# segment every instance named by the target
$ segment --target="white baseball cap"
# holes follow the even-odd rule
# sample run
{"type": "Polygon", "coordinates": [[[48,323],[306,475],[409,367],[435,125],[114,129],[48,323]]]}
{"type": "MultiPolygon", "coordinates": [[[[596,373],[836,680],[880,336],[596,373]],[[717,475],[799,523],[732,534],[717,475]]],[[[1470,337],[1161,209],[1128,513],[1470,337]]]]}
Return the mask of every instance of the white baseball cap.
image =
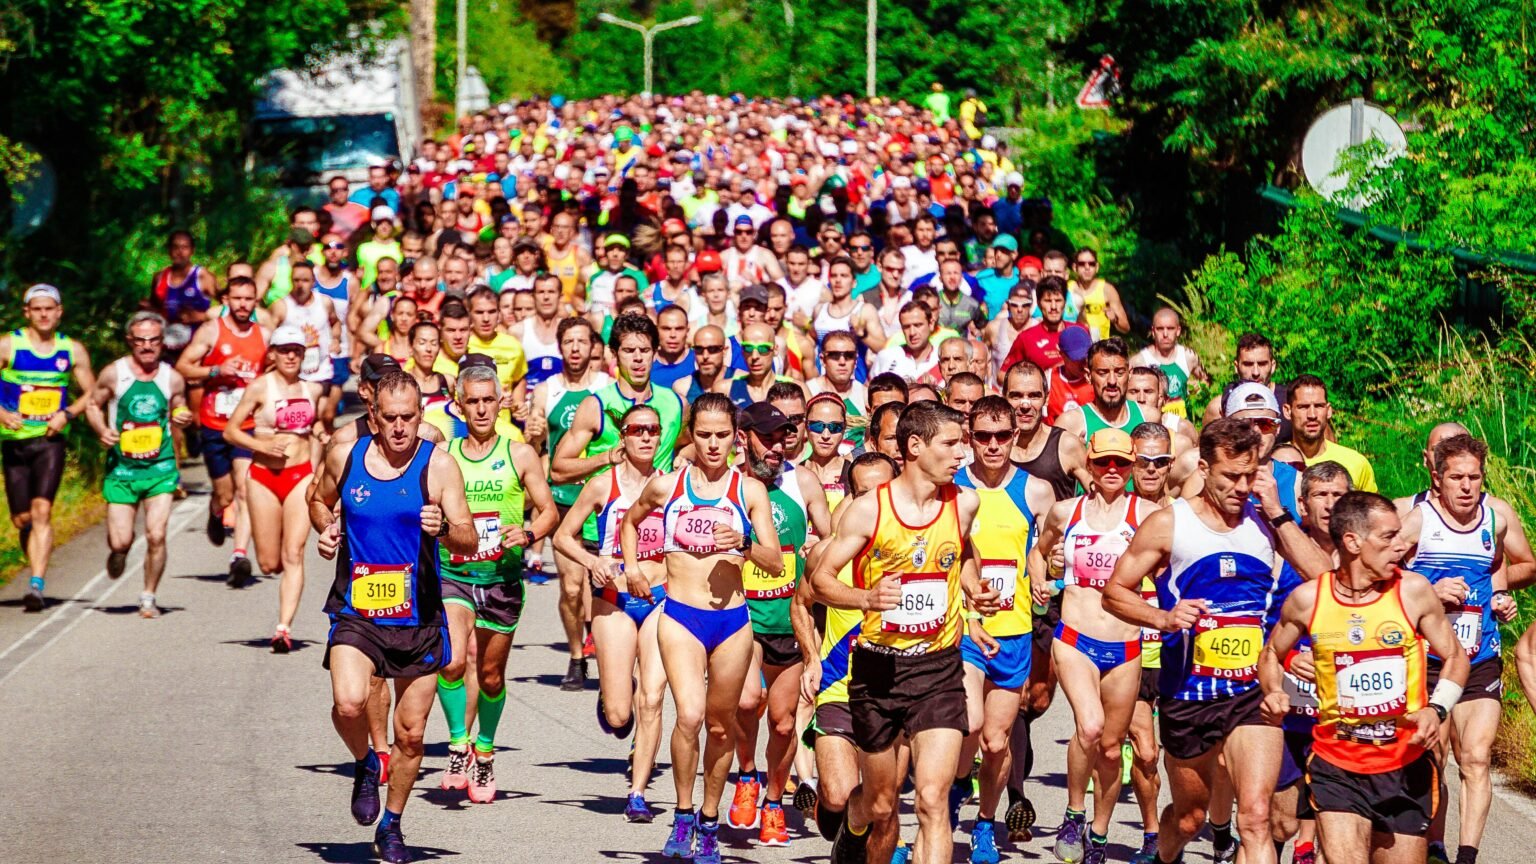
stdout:
{"type": "Polygon", "coordinates": [[[307,341],[301,329],[297,326],[284,324],[275,329],[269,341],[269,347],[277,347],[289,345],[295,345],[303,347],[307,345],[307,341]]]}
{"type": "Polygon", "coordinates": [[[51,284],[43,283],[36,283],[27,288],[24,294],[23,301],[24,305],[39,297],[50,299],[57,303],[62,304],[62,296],[60,290],[51,284]]]}
{"type": "Polygon", "coordinates": [[[911,179],[905,176],[896,176],[892,182],[892,188],[897,189],[902,189],[911,188],[911,179]]]}
{"type": "Polygon", "coordinates": [[[1265,410],[1273,413],[1276,417],[1280,417],[1280,407],[1270,386],[1253,382],[1244,382],[1235,387],[1228,395],[1224,404],[1224,414],[1228,417],[1245,410],[1265,410]]]}
{"type": "Polygon", "coordinates": [[[397,215],[393,209],[386,205],[378,205],[372,208],[370,216],[372,221],[382,221],[387,220],[391,221],[395,220],[397,215]]]}

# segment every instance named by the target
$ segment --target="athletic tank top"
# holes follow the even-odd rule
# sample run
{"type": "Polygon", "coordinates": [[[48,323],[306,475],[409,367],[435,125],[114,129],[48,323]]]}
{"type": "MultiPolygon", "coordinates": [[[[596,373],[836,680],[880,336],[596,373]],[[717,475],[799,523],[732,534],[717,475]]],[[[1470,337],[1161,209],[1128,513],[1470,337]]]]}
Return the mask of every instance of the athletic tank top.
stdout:
{"type": "Polygon", "coordinates": [[[618,445],[620,436],[619,422],[624,414],[635,404],[645,404],[657,411],[662,431],[653,462],[658,471],[670,471],[675,445],[681,429],[684,410],[681,398],[672,390],[653,383],[649,385],[650,395],[642,402],[629,399],[620,390],[616,381],[594,391],[593,396],[598,400],[601,410],[599,430],[590,441],[583,455],[588,457],[608,452],[618,445]]]}
{"type": "Polygon", "coordinates": [[[981,485],[973,475],[971,465],[956,474],[955,482],[958,486],[975,490],[981,502],[969,536],[977,552],[980,578],[999,593],[999,612],[982,620],[985,630],[994,637],[1020,636],[1032,632],[1031,604],[1025,571],[1028,555],[1034,540],[1035,520],[1028,507],[1026,493],[1029,474],[1021,469],[1012,468],[1002,487],[992,488],[981,485]]]}
{"type": "Polygon", "coordinates": [[[521,343],[527,365],[526,386],[530,389],[558,374],[563,370],[563,361],[560,354],[558,342],[554,340],[545,340],[538,334],[536,326],[536,317],[531,317],[519,323],[514,329],[514,335],[521,343]]]}
{"type": "Polygon", "coordinates": [[[1083,307],[1082,322],[1088,329],[1094,341],[1106,338],[1110,335],[1111,322],[1107,314],[1107,296],[1104,279],[1095,278],[1084,292],[1075,281],[1069,284],[1069,290],[1077,290],[1082,296],[1083,307]]]}
{"type": "Polygon", "coordinates": [[[1472,528],[1464,530],[1451,527],[1430,500],[1416,504],[1422,516],[1420,535],[1410,569],[1423,575],[1433,583],[1458,576],[1466,581],[1469,592],[1460,607],[1448,609],[1446,613],[1469,660],[1474,663],[1500,656],[1501,644],[1499,629],[1492,610],[1492,575],[1497,563],[1495,514],[1485,500],[1479,503],[1478,521],[1472,528]]]}
{"type": "MultiPolygon", "coordinates": [[[[556,453],[560,442],[569,431],[581,402],[592,393],[589,389],[572,390],[563,375],[557,374],[547,380],[545,390],[546,404],[542,407],[546,414],[548,426],[547,449],[550,454],[556,453]]],[[[557,505],[568,507],[574,504],[581,490],[583,483],[567,483],[563,484],[551,484],[552,497],[557,505]]],[[[606,374],[594,373],[606,384],[606,374]]]]}
{"type": "Polygon", "coordinates": [[[278,392],[277,377],[267,378],[268,398],[264,406],[256,412],[254,428],[256,437],[267,437],[278,431],[303,436],[309,436],[316,418],[316,407],[301,384],[299,396],[285,397],[278,392]]]}
{"type": "Polygon", "coordinates": [[[1060,461],[1060,445],[1059,438],[1063,434],[1061,429],[1053,427],[1048,430],[1047,440],[1039,455],[1030,460],[1022,461],[1014,460],[1013,464],[1027,473],[1045,480],[1050,484],[1056,501],[1062,501],[1074,496],[1077,484],[1075,477],[1065,470],[1060,461]]]}
{"type": "Polygon", "coordinates": [[[1164,412],[1185,419],[1189,416],[1186,401],[1188,393],[1188,382],[1193,365],[1194,353],[1182,344],[1175,344],[1170,358],[1165,359],[1157,353],[1154,346],[1149,345],[1132,358],[1132,365],[1144,365],[1161,369],[1167,378],[1167,402],[1163,407],[1164,412]]]}
{"type": "Polygon", "coordinates": [[[654,386],[661,386],[669,389],[678,381],[693,375],[696,370],[696,359],[692,351],[686,350],[676,362],[666,362],[658,351],[655,357],[651,372],[651,380],[654,386]]]}
{"type": "Polygon", "coordinates": [[[170,268],[160,271],[155,280],[154,293],[161,301],[168,321],[175,322],[180,319],[180,314],[183,309],[205,312],[210,308],[211,301],[201,290],[199,279],[202,269],[200,265],[193,265],[186,278],[178,284],[170,284],[170,268]]]}
{"type": "Polygon", "coordinates": [[[1263,626],[1277,585],[1272,535],[1251,502],[1245,503],[1238,527],[1220,532],[1206,526],[1185,499],[1178,499],[1170,506],[1174,519],[1168,569],[1157,576],[1160,609],[1171,609],[1183,598],[1205,599],[1209,612],[1200,616],[1191,629],[1164,634],[1160,692],[1167,698],[1192,701],[1216,701],[1240,695],[1258,687],[1257,670],[1265,633],[1263,626]]]}
{"type": "Polygon", "coordinates": [[[439,626],[443,625],[438,540],[421,531],[420,510],[428,502],[427,471],[434,446],[421,441],[401,476],[386,480],[375,477],[366,469],[365,456],[374,439],[370,437],[355,441],[344,466],[338,487],[340,492],[341,552],[337,557],[335,578],[324,608],[329,615],[362,618],[380,626],[439,626]]]}
{"type": "Polygon", "coordinates": [[[130,359],[122,358],[113,363],[106,374],[113,375],[115,399],[108,404],[108,425],[117,432],[119,439],[109,452],[110,471],[117,476],[144,476],[148,474],[174,474],[177,469],[174,449],[171,445],[169,421],[172,371],[170,365],[160,362],[153,378],[147,381],[138,378],[130,359]]]}
{"type": "Polygon", "coordinates": [[[25,328],[19,328],[11,333],[11,346],[6,367],[0,371],[0,406],[21,416],[22,427],[14,430],[0,426],[0,440],[23,440],[44,436],[49,418],[66,406],[70,377],[76,362],[74,341],[60,333],[54,333],[52,352],[40,354],[31,343],[25,328]]]}
{"type": "Polygon", "coordinates": [[[841,316],[835,316],[830,311],[831,303],[823,303],[818,306],[813,317],[812,323],[817,345],[821,345],[826,336],[832,332],[852,330],[852,322],[862,309],[863,303],[862,299],[854,299],[853,305],[847,315],[841,316]]]}
{"type": "MultiPolygon", "coordinates": [[[[820,648],[821,676],[820,685],[816,698],[816,705],[848,702],[848,684],[851,677],[851,650],[861,630],[864,615],[860,611],[824,606],[825,619],[821,628],[822,638],[820,648]]],[[[837,580],[850,587],[854,587],[853,567],[851,562],[838,571],[837,580]]]]}
{"type": "Polygon", "coordinates": [[[742,581],[754,632],[771,635],[793,634],[790,622],[790,610],[802,566],[801,549],[805,546],[808,533],[808,513],[795,466],[786,461],[776,482],[768,488],[768,496],[784,566],[780,576],[771,576],[748,560],[742,566],[742,581]]]}
{"type": "MultiPolygon", "coordinates": [[[[266,341],[259,326],[254,321],[243,335],[223,317],[215,320],[216,333],[213,345],[203,359],[202,365],[207,368],[218,367],[219,373],[205,382],[199,412],[199,421],[202,426],[213,431],[222,431],[243,396],[247,385],[262,373],[266,354],[266,341]]],[[[246,429],[254,428],[254,421],[248,420],[246,429]]]]}
{"type": "MultiPolygon", "coordinates": [[[[620,541],[620,524],[635,501],[635,497],[624,492],[618,480],[618,471],[608,471],[609,482],[607,500],[597,515],[597,538],[598,554],[622,560],[622,551],[620,541]]],[[[663,521],[660,511],[653,511],[638,526],[637,560],[654,560],[663,556],[663,521]]]]}
{"type": "Polygon", "coordinates": [[[444,577],[460,582],[475,584],[510,584],[522,579],[523,559],[521,546],[503,550],[502,535],[504,528],[521,527],[524,516],[525,488],[511,457],[509,440],[498,436],[485,456],[476,461],[462,451],[467,438],[455,438],[448,442],[448,452],[460,468],[465,484],[466,495],[479,542],[476,552],[469,555],[454,554],[439,545],[439,563],[444,577]]]}
{"type": "Polygon", "coordinates": [[[436,389],[428,393],[425,383],[421,388],[421,406],[423,413],[427,411],[444,405],[452,399],[452,394],[447,385],[447,378],[441,372],[432,372],[427,375],[427,381],[436,381],[436,389]]]}
{"type": "Polygon", "coordinates": [[[1309,627],[1317,679],[1318,721],[1313,731],[1315,755],[1343,769],[1365,774],[1375,774],[1402,768],[1420,757],[1424,749],[1408,743],[1415,729],[1406,720],[1427,705],[1424,646],[1402,604],[1400,579],[1394,579],[1381,595],[1363,604],[1351,604],[1335,596],[1336,571],[1319,576],[1317,604],[1309,627]]]}
{"type": "Polygon", "coordinates": [[[951,483],[940,488],[938,513],[925,526],[908,525],[895,511],[888,482],[876,491],[878,514],[870,541],[855,559],[856,586],[866,590],[886,578],[899,580],[902,588],[900,605],[890,610],[865,612],[858,642],[891,653],[914,655],[956,647],[964,628],[960,574],[961,545],[964,541],[958,513],[958,487],[951,483]]]}
{"type": "MultiPolygon", "coordinates": [[[[333,304],[337,318],[343,322],[347,320],[351,274],[344,271],[339,281],[333,285],[326,285],[321,278],[324,268],[315,269],[315,292],[327,297],[333,304]]],[[[341,330],[340,346],[331,346],[331,357],[351,357],[351,339],[350,328],[343,326],[341,330]]]]}
{"type": "Polygon", "coordinates": [[[743,476],[739,469],[730,468],[725,493],[712,501],[699,498],[693,491],[691,476],[694,469],[690,466],[680,472],[674,488],[662,510],[664,553],[683,552],[703,555],[720,554],[745,558],[741,549],[718,549],[713,538],[715,524],[724,524],[749,538],[752,532],[741,489],[743,476]]]}
{"type": "Polygon", "coordinates": [[[1082,408],[1085,425],[1085,441],[1091,438],[1095,432],[1105,428],[1112,428],[1124,431],[1128,434],[1146,419],[1139,403],[1127,400],[1125,404],[1127,415],[1125,420],[1119,424],[1110,423],[1099,411],[1093,403],[1084,404],[1082,408]]]}
{"type": "Polygon", "coordinates": [[[331,339],[330,320],[319,298],[319,294],[315,291],[307,304],[299,304],[291,294],[286,298],[287,312],[284,323],[297,327],[303,332],[305,339],[305,352],[300,372],[300,379],[318,383],[328,383],[334,374],[327,360],[331,354],[331,339]]]}
{"type": "Polygon", "coordinates": [[[573,302],[579,277],[578,246],[573,242],[565,253],[557,255],[553,242],[545,245],[547,271],[560,279],[563,301],[568,304],[573,302]]]}
{"type": "MultiPolygon", "coordinates": [[[[1285,731],[1310,735],[1317,720],[1318,704],[1316,683],[1303,680],[1289,670],[1290,662],[1299,651],[1310,651],[1311,640],[1310,635],[1302,637],[1285,660],[1283,687],[1290,701],[1290,709],[1281,724],[1285,731]]],[[[1282,562],[1277,586],[1265,624],[1266,632],[1272,632],[1279,619],[1284,604],[1292,592],[1305,581],[1288,562],[1282,562]]]]}
{"type": "Polygon", "coordinates": [[[1091,527],[1085,519],[1084,511],[1088,496],[1078,498],[1063,535],[1065,546],[1063,578],[1065,586],[1104,591],[1119,559],[1128,547],[1140,520],[1139,499],[1127,494],[1125,508],[1121,523],[1111,531],[1099,531],[1091,527]]]}

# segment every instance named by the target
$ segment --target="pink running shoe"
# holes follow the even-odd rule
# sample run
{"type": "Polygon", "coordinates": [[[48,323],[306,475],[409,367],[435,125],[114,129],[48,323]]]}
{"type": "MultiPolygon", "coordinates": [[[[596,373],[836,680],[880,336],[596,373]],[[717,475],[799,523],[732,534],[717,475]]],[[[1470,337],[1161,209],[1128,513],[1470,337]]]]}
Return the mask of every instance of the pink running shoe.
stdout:
{"type": "Polygon", "coordinates": [[[470,747],[466,746],[461,750],[449,746],[448,751],[448,764],[440,783],[440,788],[444,790],[465,789],[469,784],[468,772],[471,761],[470,747]]]}
{"type": "Polygon", "coordinates": [[[470,801],[474,803],[487,804],[494,800],[497,790],[493,768],[493,758],[477,756],[469,773],[468,796],[470,801]]]}

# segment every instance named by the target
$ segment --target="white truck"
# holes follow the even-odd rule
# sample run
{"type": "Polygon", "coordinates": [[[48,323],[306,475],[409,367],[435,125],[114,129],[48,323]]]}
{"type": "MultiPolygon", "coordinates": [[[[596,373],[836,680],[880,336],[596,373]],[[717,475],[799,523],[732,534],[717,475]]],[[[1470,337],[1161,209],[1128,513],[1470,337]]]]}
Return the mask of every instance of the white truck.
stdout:
{"type": "Polygon", "coordinates": [[[403,163],[414,155],[421,136],[421,125],[407,41],[397,40],[381,44],[371,52],[337,56],[318,70],[276,70],[263,79],[253,121],[251,169],[275,172],[278,185],[284,193],[299,199],[323,194],[326,178],[339,173],[355,184],[367,181],[367,167],[397,160],[403,163]]]}

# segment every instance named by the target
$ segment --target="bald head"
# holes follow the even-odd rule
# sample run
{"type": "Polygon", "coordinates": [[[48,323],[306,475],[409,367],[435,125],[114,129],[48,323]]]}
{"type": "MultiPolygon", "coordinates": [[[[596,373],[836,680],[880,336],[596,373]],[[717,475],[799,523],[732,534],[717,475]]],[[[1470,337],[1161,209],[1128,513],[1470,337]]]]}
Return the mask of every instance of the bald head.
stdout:
{"type": "Polygon", "coordinates": [[[775,335],[773,329],[763,323],[753,323],[742,328],[740,338],[743,343],[770,344],[774,342],[775,335]]]}
{"type": "Polygon", "coordinates": [[[1433,454],[1436,446],[1445,440],[1460,435],[1471,435],[1470,431],[1463,425],[1454,421],[1438,423],[1429,432],[1422,457],[1423,463],[1433,476],[1433,454]]]}

